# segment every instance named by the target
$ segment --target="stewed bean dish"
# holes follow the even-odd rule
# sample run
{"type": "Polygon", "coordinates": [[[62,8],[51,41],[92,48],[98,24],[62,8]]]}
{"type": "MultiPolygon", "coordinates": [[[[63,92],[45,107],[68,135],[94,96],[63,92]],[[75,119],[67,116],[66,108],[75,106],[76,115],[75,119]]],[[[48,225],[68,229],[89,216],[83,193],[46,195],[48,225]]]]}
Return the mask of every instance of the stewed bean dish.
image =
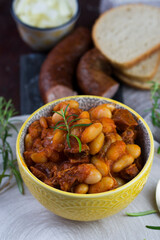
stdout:
{"type": "Polygon", "coordinates": [[[25,145],[24,158],[27,165],[30,170],[35,176],[46,184],[50,186],[61,190],[75,193],[86,194],[98,193],[108,191],[116,188],[124,184],[134,178],[144,166],[141,157],[141,149],[137,142],[137,128],[138,124],[136,120],[128,110],[116,108],[114,104],[108,103],[96,106],[87,111],[79,108],[79,103],[74,100],[68,100],[57,104],[53,109],[50,116],[46,117],[44,116],[34,122],[29,126],[28,131],[25,137],[25,145]]]}

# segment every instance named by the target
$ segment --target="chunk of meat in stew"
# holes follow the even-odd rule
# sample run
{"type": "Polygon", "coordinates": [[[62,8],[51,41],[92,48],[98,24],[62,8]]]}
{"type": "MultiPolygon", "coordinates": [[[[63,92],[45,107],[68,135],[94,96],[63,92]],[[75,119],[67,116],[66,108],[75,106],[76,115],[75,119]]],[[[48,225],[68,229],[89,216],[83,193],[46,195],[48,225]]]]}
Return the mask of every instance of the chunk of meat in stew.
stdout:
{"type": "Polygon", "coordinates": [[[128,128],[131,128],[137,126],[138,124],[137,122],[129,111],[125,109],[116,109],[115,111],[114,109],[113,115],[113,119],[116,125],[118,130],[123,131],[124,131],[128,128]]]}
{"type": "Polygon", "coordinates": [[[123,141],[127,144],[133,144],[135,140],[137,135],[137,131],[129,128],[128,128],[122,133],[122,137],[123,141]]]}

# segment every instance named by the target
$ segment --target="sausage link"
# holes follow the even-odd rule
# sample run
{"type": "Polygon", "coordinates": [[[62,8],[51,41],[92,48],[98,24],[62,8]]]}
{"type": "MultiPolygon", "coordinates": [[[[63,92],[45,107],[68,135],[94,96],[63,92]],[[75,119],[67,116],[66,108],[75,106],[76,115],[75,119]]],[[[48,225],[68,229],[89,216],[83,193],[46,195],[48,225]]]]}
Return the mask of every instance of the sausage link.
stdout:
{"type": "Polygon", "coordinates": [[[84,94],[100,96],[109,97],[113,97],[113,96],[119,88],[119,84],[110,76],[111,74],[111,68],[109,63],[106,59],[97,49],[93,48],[83,55],[78,65],[77,72],[78,85],[84,94]]]}
{"type": "Polygon", "coordinates": [[[40,91],[42,98],[45,103],[52,101],[58,98],[69,96],[78,94],[72,89],[72,82],[75,68],[78,62],[80,57],[88,50],[91,43],[91,38],[89,30],[85,28],[81,27],[78,28],[58,44],[53,49],[49,54],[43,64],[41,70],[39,80],[39,85],[40,91]]]}

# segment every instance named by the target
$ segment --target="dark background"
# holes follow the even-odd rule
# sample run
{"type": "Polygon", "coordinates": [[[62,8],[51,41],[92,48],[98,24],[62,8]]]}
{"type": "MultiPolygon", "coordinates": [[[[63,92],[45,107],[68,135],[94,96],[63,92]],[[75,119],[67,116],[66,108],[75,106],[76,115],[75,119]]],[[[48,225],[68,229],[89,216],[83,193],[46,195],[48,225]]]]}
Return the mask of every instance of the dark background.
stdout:
{"type": "MultiPolygon", "coordinates": [[[[20,113],[21,104],[20,99],[20,57],[25,54],[38,53],[34,51],[24,43],[21,39],[17,30],[16,25],[12,17],[10,12],[12,1],[10,0],[0,0],[0,96],[4,96],[7,100],[12,99],[15,106],[18,112],[20,113]]],[[[91,28],[95,20],[98,16],[100,12],[98,12],[100,0],[79,0],[81,9],[81,14],[79,19],[77,25],[82,25],[91,28]]],[[[23,93],[21,91],[21,96],[23,93]]]]}

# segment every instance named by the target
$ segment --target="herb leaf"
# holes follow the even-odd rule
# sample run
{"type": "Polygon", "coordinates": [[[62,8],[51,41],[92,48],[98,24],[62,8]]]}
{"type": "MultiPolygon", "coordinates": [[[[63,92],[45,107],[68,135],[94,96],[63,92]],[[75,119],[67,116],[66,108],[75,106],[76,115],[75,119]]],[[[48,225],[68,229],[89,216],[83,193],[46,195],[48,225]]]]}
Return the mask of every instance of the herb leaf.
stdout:
{"type": "Polygon", "coordinates": [[[13,154],[12,149],[8,141],[8,137],[12,137],[12,134],[9,133],[10,129],[14,129],[17,133],[18,132],[16,128],[13,123],[13,122],[10,121],[10,118],[14,116],[17,112],[16,112],[13,104],[11,100],[10,100],[7,102],[4,97],[0,97],[0,141],[1,139],[0,146],[0,154],[2,155],[3,165],[3,169],[1,174],[0,175],[0,185],[1,185],[2,181],[3,178],[7,178],[8,176],[8,182],[3,185],[4,186],[0,186],[0,189],[1,190],[3,189],[10,184],[10,181],[13,175],[15,176],[18,187],[20,192],[23,193],[23,184],[21,176],[18,170],[17,171],[16,160],[13,159],[13,154]],[[9,170],[9,174],[8,172],[9,170]]]}
{"type": "Polygon", "coordinates": [[[160,230],[160,226],[152,226],[146,225],[146,228],[157,230],[160,230]]]}
{"type": "MultiPolygon", "coordinates": [[[[152,84],[151,88],[151,92],[152,108],[150,109],[151,111],[151,119],[154,126],[160,127],[160,84],[157,82],[155,82],[151,81],[150,83],[152,84]]],[[[160,154],[160,148],[159,146],[157,153],[160,154]]]]}
{"type": "Polygon", "coordinates": [[[58,129],[62,130],[67,131],[66,139],[68,144],[69,148],[71,148],[70,139],[71,136],[75,138],[76,138],[77,141],[79,145],[79,152],[81,152],[82,148],[82,144],[80,140],[77,136],[70,133],[71,129],[73,129],[75,127],[86,127],[91,125],[93,123],[87,124],[76,124],[71,126],[69,125],[79,120],[81,119],[79,119],[77,114],[73,114],[66,116],[68,107],[69,107],[69,104],[68,104],[65,109],[66,110],[60,109],[61,115],[59,112],[55,111],[52,112],[57,113],[64,118],[62,119],[64,120],[59,121],[53,128],[53,126],[49,126],[55,130],[58,129]],[[69,121],[70,116],[71,117],[75,117],[75,118],[69,121]],[[62,124],[58,125],[59,123],[63,123],[62,124]],[[65,127],[66,128],[61,128],[61,127],[65,127]]]}
{"type": "Polygon", "coordinates": [[[70,137],[69,133],[68,132],[66,137],[69,148],[71,148],[70,141],[69,137],[70,137]]]}
{"type": "Polygon", "coordinates": [[[73,116],[78,117],[78,115],[74,114],[72,114],[68,116],[67,115],[66,120],[67,120],[71,117],[73,116]]]}
{"type": "Polygon", "coordinates": [[[71,124],[73,122],[80,120],[80,118],[76,118],[72,120],[68,123],[71,124]]]}
{"type": "Polygon", "coordinates": [[[58,114],[62,117],[63,117],[62,114],[56,111],[52,111],[53,113],[57,113],[58,114]]]}
{"type": "Polygon", "coordinates": [[[88,123],[90,124],[76,124],[70,127],[70,129],[74,128],[75,127],[84,127],[85,126],[86,127],[91,125],[93,123],[88,123]]]}
{"type": "Polygon", "coordinates": [[[23,182],[21,176],[19,172],[16,168],[14,164],[11,162],[10,161],[9,165],[11,169],[11,170],[14,175],[16,179],[17,184],[20,192],[22,195],[24,193],[23,184],[23,182]]]}
{"type": "Polygon", "coordinates": [[[69,106],[69,104],[68,104],[65,109],[64,114],[64,116],[66,116],[67,110],[69,106]]]}
{"type": "Polygon", "coordinates": [[[157,211],[155,210],[149,210],[147,211],[135,213],[126,213],[126,215],[134,217],[143,216],[155,213],[157,213],[157,211]]]}
{"type": "Polygon", "coordinates": [[[71,134],[70,136],[74,137],[74,139],[75,137],[79,145],[79,151],[80,153],[82,149],[82,145],[80,139],[75,135],[71,134]]]}
{"type": "Polygon", "coordinates": [[[67,126],[64,124],[59,125],[57,126],[58,128],[67,126]]]}
{"type": "Polygon", "coordinates": [[[152,83],[151,90],[151,98],[152,102],[151,115],[151,119],[154,126],[156,126],[160,127],[160,111],[159,113],[160,105],[160,84],[156,82],[150,82],[152,83]]]}

